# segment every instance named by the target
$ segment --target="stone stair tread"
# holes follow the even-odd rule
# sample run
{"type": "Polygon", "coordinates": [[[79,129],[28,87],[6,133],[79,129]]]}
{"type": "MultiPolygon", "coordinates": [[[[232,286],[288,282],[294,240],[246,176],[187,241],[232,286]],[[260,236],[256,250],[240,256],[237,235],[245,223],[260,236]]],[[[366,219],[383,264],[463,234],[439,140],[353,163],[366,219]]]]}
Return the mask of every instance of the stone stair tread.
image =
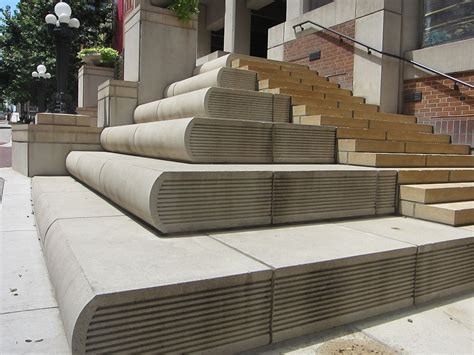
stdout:
{"type": "Polygon", "coordinates": [[[444,183],[422,184],[400,185],[400,198],[403,200],[428,204],[438,203],[455,202],[474,200],[474,182],[460,182],[454,183],[444,183]]]}
{"type": "Polygon", "coordinates": [[[385,141],[359,138],[361,139],[339,139],[339,150],[342,151],[378,152],[408,153],[429,154],[433,153],[440,154],[450,154],[469,155],[470,149],[470,145],[458,145],[438,143],[428,143],[430,144],[399,141],[383,140],[385,141]]]}
{"type": "Polygon", "coordinates": [[[417,154],[395,153],[352,152],[339,152],[339,162],[345,164],[375,167],[390,167],[394,168],[401,167],[474,167],[474,156],[470,155],[430,154],[417,154]]]}
{"type": "Polygon", "coordinates": [[[436,183],[457,182],[469,182],[474,181],[474,168],[435,168],[429,167],[431,168],[404,168],[398,169],[398,184],[436,183]]]}
{"type": "Polygon", "coordinates": [[[360,111],[354,110],[354,118],[360,118],[378,120],[394,122],[403,123],[416,123],[417,121],[416,116],[405,115],[393,114],[381,112],[372,112],[360,111]]]}
{"type": "Polygon", "coordinates": [[[378,110],[378,106],[341,100],[334,98],[324,97],[327,95],[320,95],[323,97],[313,97],[303,96],[291,95],[292,105],[304,105],[320,107],[329,107],[361,111],[365,110],[371,112],[375,112],[378,110]]]}
{"type": "Polygon", "coordinates": [[[474,224],[474,201],[451,202],[447,203],[427,204],[402,200],[400,204],[400,214],[407,216],[455,226],[474,224]]]}
{"type": "Polygon", "coordinates": [[[412,141],[422,143],[450,143],[451,137],[450,135],[444,134],[427,133],[408,131],[388,130],[386,136],[387,140],[398,140],[408,142],[412,141]]]}
{"type": "Polygon", "coordinates": [[[338,88],[324,87],[317,85],[313,85],[289,82],[288,81],[280,80],[267,79],[265,80],[260,80],[258,84],[259,90],[279,88],[285,88],[298,90],[302,90],[308,92],[319,92],[328,93],[345,94],[349,96],[351,95],[351,91],[343,89],[338,88]]]}

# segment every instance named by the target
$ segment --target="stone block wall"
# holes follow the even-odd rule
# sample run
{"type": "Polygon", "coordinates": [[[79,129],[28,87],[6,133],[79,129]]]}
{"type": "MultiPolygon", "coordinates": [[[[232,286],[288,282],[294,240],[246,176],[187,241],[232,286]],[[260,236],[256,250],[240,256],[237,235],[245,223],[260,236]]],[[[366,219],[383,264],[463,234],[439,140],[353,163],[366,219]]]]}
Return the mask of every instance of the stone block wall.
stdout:
{"type": "MultiPolygon", "coordinates": [[[[469,144],[474,148],[474,90],[463,86],[459,86],[459,91],[453,90],[453,83],[449,80],[438,77],[427,77],[404,81],[404,96],[412,94],[416,92],[421,93],[422,97],[421,101],[413,102],[404,102],[403,109],[403,113],[417,116],[419,123],[433,124],[436,133],[445,133],[451,135],[453,143],[464,144],[469,144]]],[[[474,71],[455,74],[451,75],[469,83],[474,83],[474,71]]]]}
{"type": "MultiPolygon", "coordinates": [[[[318,31],[293,40],[288,42],[284,43],[284,60],[291,62],[309,65],[311,69],[317,71],[324,76],[330,77],[330,81],[339,83],[342,88],[352,90],[353,78],[354,54],[354,48],[351,42],[341,43],[337,36],[322,31],[318,31]],[[313,61],[309,61],[309,54],[317,51],[321,51],[321,58],[313,61]]],[[[330,28],[345,34],[351,37],[355,37],[355,20],[351,20],[332,27],[330,28]]]]}

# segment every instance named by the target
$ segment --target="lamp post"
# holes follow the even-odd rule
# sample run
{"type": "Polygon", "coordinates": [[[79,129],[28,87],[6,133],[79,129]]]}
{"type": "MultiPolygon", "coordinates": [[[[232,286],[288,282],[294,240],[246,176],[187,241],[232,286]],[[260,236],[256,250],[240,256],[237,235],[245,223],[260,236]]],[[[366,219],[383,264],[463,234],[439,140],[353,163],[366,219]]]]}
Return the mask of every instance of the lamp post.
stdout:
{"type": "Polygon", "coordinates": [[[37,70],[32,72],[32,77],[38,79],[37,87],[38,107],[38,112],[44,112],[46,109],[46,80],[47,80],[51,78],[51,74],[47,72],[47,70],[45,66],[41,64],[37,66],[37,70]]]}
{"type": "Polygon", "coordinates": [[[54,99],[54,112],[59,113],[74,113],[75,109],[72,105],[72,98],[67,94],[68,74],[68,59],[71,48],[71,43],[73,35],[73,29],[76,29],[80,27],[80,23],[78,19],[71,17],[72,12],[70,6],[66,3],[61,1],[56,4],[54,9],[55,15],[49,13],[45,18],[45,20],[51,33],[54,35],[56,48],[56,68],[57,90],[54,99]]]}

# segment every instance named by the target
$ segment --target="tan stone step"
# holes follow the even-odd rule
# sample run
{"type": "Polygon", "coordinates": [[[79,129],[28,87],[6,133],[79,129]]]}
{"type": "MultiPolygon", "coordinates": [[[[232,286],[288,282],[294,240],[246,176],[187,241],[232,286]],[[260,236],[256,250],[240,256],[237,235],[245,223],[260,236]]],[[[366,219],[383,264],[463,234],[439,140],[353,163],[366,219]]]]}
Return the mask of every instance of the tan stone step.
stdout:
{"type": "Polygon", "coordinates": [[[450,135],[441,134],[423,133],[408,131],[387,131],[387,140],[398,141],[414,142],[433,143],[450,143],[450,135]]]}
{"type": "Polygon", "coordinates": [[[327,78],[318,74],[318,72],[313,70],[308,71],[310,72],[297,71],[293,71],[289,72],[290,71],[285,71],[285,72],[289,73],[291,77],[299,78],[302,79],[311,78],[315,78],[321,80],[327,80],[327,78]]]}
{"type": "Polygon", "coordinates": [[[474,167],[474,155],[436,155],[427,155],[426,158],[427,159],[426,164],[427,167],[474,167]]]}
{"type": "Polygon", "coordinates": [[[404,185],[400,186],[400,199],[407,201],[416,202],[426,204],[454,202],[474,200],[474,182],[467,182],[463,183],[448,183],[426,184],[404,185]]]}
{"type": "Polygon", "coordinates": [[[361,118],[379,120],[394,122],[405,123],[416,123],[417,121],[416,117],[415,116],[405,115],[393,114],[389,113],[377,112],[367,113],[369,112],[358,111],[360,112],[355,112],[354,117],[355,118],[361,118]]]}
{"type": "Polygon", "coordinates": [[[292,107],[293,116],[297,116],[320,115],[324,115],[338,117],[352,118],[353,111],[344,109],[332,108],[328,108],[315,106],[305,105],[298,105],[292,107]]]}
{"type": "Polygon", "coordinates": [[[385,141],[376,140],[354,139],[338,139],[338,150],[345,152],[372,152],[379,153],[377,152],[396,153],[403,153],[405,149],[405,145],[403,142],[385,141]]]}
{"type": "Polygon", "coordinates": [[[436,143],[406,142],[406,153],[423,153],[446,154],[457,154],[466,155],[470,154],[470,145],[452,144],[436,143]]]}
{"type": "MultiPolygon", "coordinates": [[[[375,129],[357,128],[346,128],[338,125],[337,132],[337,139],[361,139],[380,140],[384,141],[386,138],[386,131],[382,130],[375,129]]],[[[349,121],[360,121],[360,119],[353,119],[349,121]]]]}
{"type": "Polygon", "coordinates": [[[335,117],[320,115],[311,115],[309,116],[293,116],[293,123],[298,124],[305,124],[327,126],[339,127],[356,128],[367,128],[369,123],[368,120],[364,120],[360,119],[356,120],[355,119],[335,117]]]}
{"type": "Polygon", "coordinates": [[[321,93],[341,94],[351,96],[351,91],[347,90],[336,88],[323,87],[314,85],[299,84],[292,82],[281,80],[265,79],[267,80],[260,80],[258,84],[259,90],[281,88],[286,88],[311,92],[312,91],[321,93]]]}
{"type": "Polygon", "coordinates": [[[425,204],[407,201],[401,201],[399,210],[401,214],[407,216],[455,226],[462,225],[474,224],[474,201],[434,204],[425,204]]]}
{"type": "Polygon", "coordinates": [[[346,94],[342,95],[336,94],[326,93],[325,96],[326,99],[335,99],[340,101],[344,101],[357,103],[361,104],[365,103],[365,98],[361,97],[353,96],[349,96],[346,94]]]}
{"type": "Polygon", "coordinates": [[[291,103],[293,106],[298,105],[305,105],[318,106],[327,107],[338,108],[339,102],[336,100],[327,99],[321,98],[316,98],[300,96],[292,96],[291,99],[291,103]]]}
{"type": "Polygon", "coordinates": [[[370,119],[369,128],[382,129],[387,131],[392,130],[407,131],[411,131],[425,133],[432,133],[433,130],[433,126],[424,124],[394,122],[379,120],[370,119]]]}
{"type": "Polygon", "coordinates": [[[455,155],[417,154],[395,153],[381,153],[359,152],[339,152],[339,162],[343,164],[348,164],[375,167],[449,167],[474,167],[474,156],[470,155],[455,155]]]}
{"type": "Polygon", "coordinates": [[[254,71],[258,73],[277,74],[275,75],[279,74],[286,77],[290,77],[291,72],[284,72],[279,69],[272,67],[268,67],[255,65],[251,64],[253,65],[247,65],[239,67],[237,69],[254,71]]]}
{"type": "Polygon", "coordinates": [[[278,61],[271,60],[267,60],[263,58],[240,58],[238,59],[234,59],[231,64],[231,68],[236,68],[241,67],[247,65],[252,65],[256,67],[267,68],[272,68],[280,70],[283,68],[287,69],[288,68],[292,69],[288,71],[309,71],[308,65],[278,61]]]}
{"type": "Polygon", "coordinates": [[[327,78],[319,77],[323,79],[315,78],[304,78],[300,79],[302,84],[313,85],[319,87],[335,88],[339,88],[339,84],[332,82],[328,81],[327,78]]]}
{"type": "Polygon", "coordinates": [[[469,154],[470,146],[466,145],[438,144],[431,144],[396,141],[392,141],[386,140],[382,142],[377,140],[361,139],[346,139],[342,140],[339,140],[339,151],[364,152],[378,152],[382,153],[384,152],[401,153],[432,154],[458,154],[462,155],[469,154]]]}
{"type": "Polygon", "coordinates": [[[462,182],[474,182],[474,169],[464,168],[404,168],[398,170],[398,184],[433,183],[462,182]]]}
{"type": "MultiPolygon", "coordinates": [[[[350,99],[353,98],[349,90],[338,89],[339,93],[337,94],[325,92],[321,90],[314,90],[310,91],[303,89],[304,90],[299,89],[282,87],[276,87],[274,88],[261,89],[260,91],[275,94],[282,94],[292,96],[294,95],[299,96],[311,97],[326,98],[332,98],[329,96],[336,95],[339,97],[343,97],[350,99]]],[[[337,98],[339,100],[344,100],[341,98],[341,99],[337,98]]]]}
{"type": "MultiPolygon", "coordinates": [[[[362,115],[362,111],[365,116],[370,116],[366,118],[372,118],[373,115],[368,113],[373,113],[378,112],[379,108],[377,105],[374,105],[362,103],[363,104],[344,101],[339,101],[339,108],[350,109],[356,111],[357,111],[358,115],[362,115]]],[[[358,117],[353,117],[356,118],[360,118],[358,117]]]]}
{"type": "Polygon", "coordinates": [[[282,88],[289,88],[293,89],[309,91],[309,92],[313,91],[313,87],[310,85],[306,85],[299,83],[295,83],[290,81],[278,80],[271,79],[268,79],[264,80],[260,80],[258,83],[258,89],[261,90],[265,89],[282,88]]]}
{"type": "Polygon", "coordinates": [[[294,83],[301,83],[301,79],[293,77],[291,77],[284,72],[278,71],[273,73],[265,72],[261,72],[257,71],[257,77],[258,81],[263,80],[270,79],[277,80],[286,81],[294,83]]]}

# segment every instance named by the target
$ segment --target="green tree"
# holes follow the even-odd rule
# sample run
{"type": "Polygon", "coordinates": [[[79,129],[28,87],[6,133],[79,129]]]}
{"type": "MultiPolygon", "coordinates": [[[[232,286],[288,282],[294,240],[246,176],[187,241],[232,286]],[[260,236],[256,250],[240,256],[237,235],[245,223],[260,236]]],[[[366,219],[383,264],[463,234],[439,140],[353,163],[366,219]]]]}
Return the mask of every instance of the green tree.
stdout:
{"type": "MultiPolygon", "coordinates": [[[[53,78],[49,81],[48,99],[56,89],[55,74],[55,48],[53,35],[49,33],[44,18],[49,13],[54,13],[54,6],[59,0],[21,0],[14,11],[8,7],[0,8],[0,101],[7,100],[16,103],[36,102],[34,86],[31,74],[39,63],[46,65],[53,78]]],[[[78,18],[82,26],[77,30],[72,45],[69,62],[70,64],[68,89],[73,98],[77,98],[77,73],[80,66],[80,60],[75,56],[82,47],[101,46],[111,46],[113,34],[113,12],[114,0],[69,0],[68,2],[72,9],[72,16],[78,18]]]]}

